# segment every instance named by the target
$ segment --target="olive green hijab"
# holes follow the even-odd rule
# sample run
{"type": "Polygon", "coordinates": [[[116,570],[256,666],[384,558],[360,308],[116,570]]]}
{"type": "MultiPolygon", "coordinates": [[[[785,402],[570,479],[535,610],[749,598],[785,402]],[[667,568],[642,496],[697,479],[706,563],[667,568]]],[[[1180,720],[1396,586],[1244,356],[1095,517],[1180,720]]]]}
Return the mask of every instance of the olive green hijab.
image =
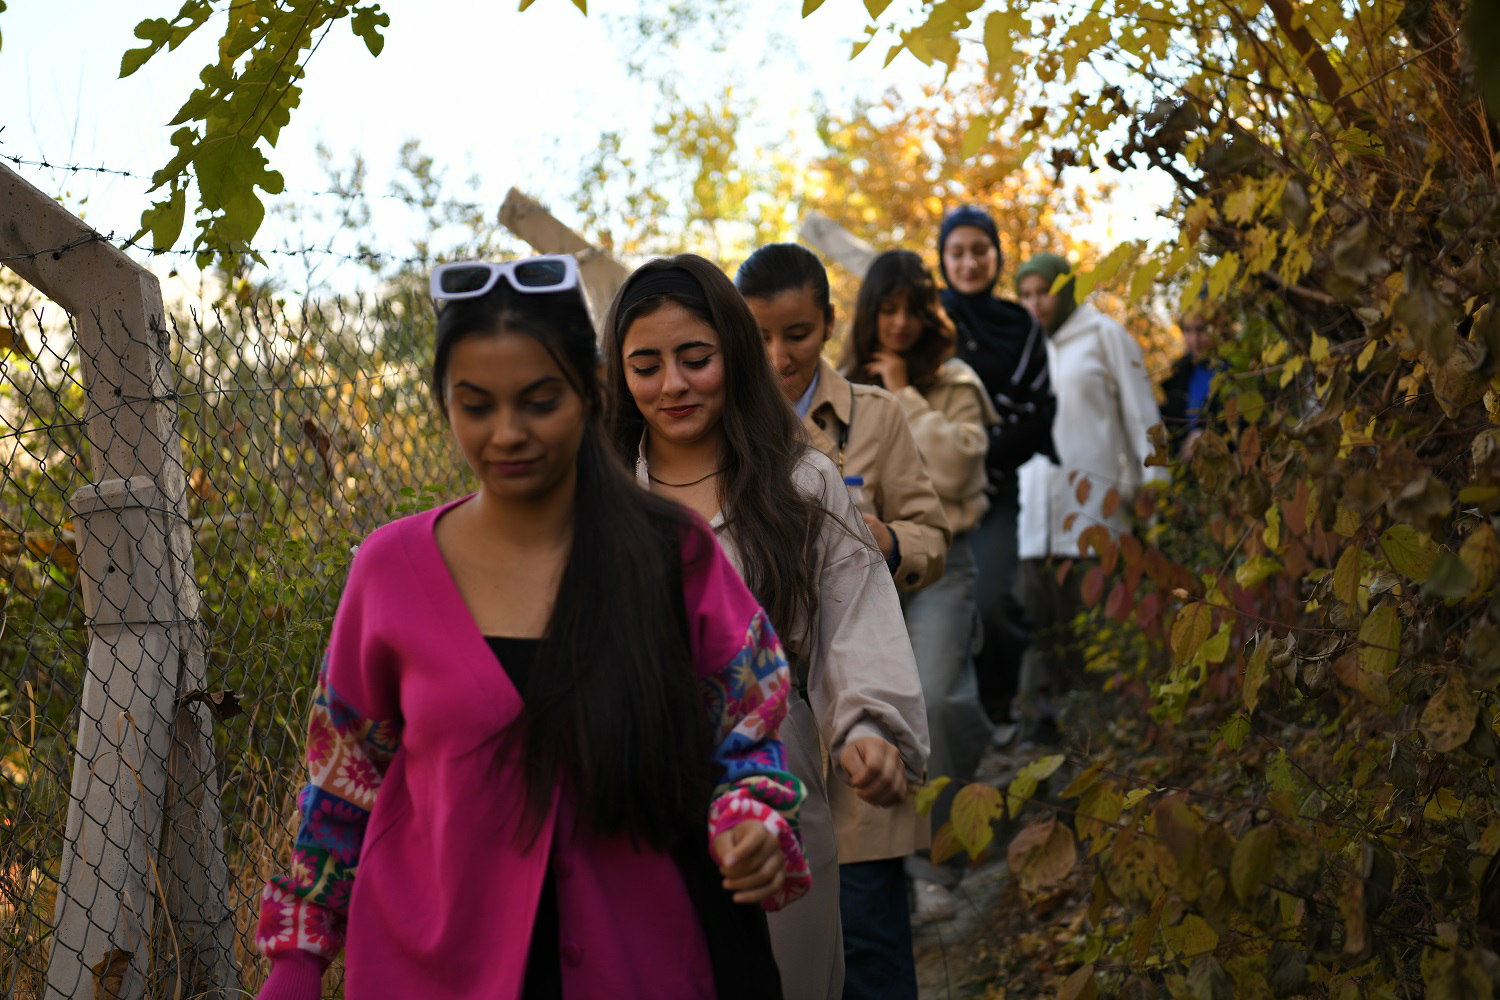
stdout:
{"type": "MultiPolygon", "coordinates": [[[[1023,279],[1030,275],[1041,275],[1051,285],[1059,276],[1071,273],[1071,268],[1066,259],[1056,254],[1044,253],[1031,258],[1019,266],[1014,280],[1018,292],[1023,279]]],[[[1070,279],[1056,294],[1056,307],[1047,331],[1049,335],[1055,333],[1075,310],[1074,282],[1070,279]]]]}

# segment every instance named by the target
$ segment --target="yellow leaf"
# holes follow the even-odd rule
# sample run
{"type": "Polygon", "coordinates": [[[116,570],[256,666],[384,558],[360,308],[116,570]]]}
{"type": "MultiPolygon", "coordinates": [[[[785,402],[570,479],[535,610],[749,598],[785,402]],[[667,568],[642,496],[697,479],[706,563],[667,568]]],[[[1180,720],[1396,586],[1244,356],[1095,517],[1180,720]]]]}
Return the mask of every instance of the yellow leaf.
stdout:
{"type": "Polygon", "coordinates": [[[961,154],[964,159],[970,159],[980,151],[988,140],[991,133],[992,121],[989,115],[977,115],[970,122],[966,128],[961,143],[961,154]]]}
{"type": "Polygon", "coordinates": [[[1362,554],[1357,546],[1347,545],[1340,555],[1334,571],[1333,592],[1336,599],[1342,601],[1352,609],[1357,609],[1362,565],[1362,554]]]}
{"type": "Polygon", "coordinates": [[[1163,928],[1163,936],[1169,947],[1180,956],[1188,958],[1211,953],[1217,946],[1219,938],[1217,932],[1199,915],[1190,913],[1176,926],[1163,928]]]}
{"type": "Polygon", "coordinates": [[[1382,534],[1380,542],[1382,550],[1394,570],[1418,583],[1424,582],[1430,573],[1437,554],[1437,547],[1428,534],[1406,524],[1398,524],[1391,527],[1382,534]]]}
{"type": "Polygon", "coordinates": [[[1488,593],[1500,571],[1500,542],[1490,524],[1480,523],[1465,540],[1459,551],[1459,558],[1472,574],[1474,580],[1471,596],[1481,596],[1488,593]]]}
{"type": "Polygon", "coordinates": [[[1260,554],[1248,560],[1237,568],[1235,574],[1236,582],[1241,586],[1248,589],[1257,585],[1276,573],[1282,571],[1282,564],[1277,560],[1265,554],[1260,554]]]}
{"type": "Polygon", "coordinates": [[[963,787],[954,798],[951,814],[954,831],[960,842],[972,857],[977,856],[985,850],[993,838],[993,822],[1004,815],[1003,799],[999,790],[987,784],[975,783],[963,787]]]}
{"type": "Polygon", "coordinates": [[[1319,334],[1314,333],[1312,337],[1311,346],[1309,354],[1310,359],[1315,363],[1326,360],[1329,356],[1329,344],[1328,340],[1319,334]]]}
{"type": "Polygon", "coordinates": [[[1191,660],[1210,635],[1212,618],[1211,607],[1201,602],[1195,602],[1183,608],[1178,614],[1173,624],[1171,634],[1171,647],[1178,663],[1184,664],[1191,660]]]}
{"type": "Polygon", "coordinates": [[[941,776],[929,781],[917,792],[915,804],[920,815],[929,815],[937,799],[951,782],[951,778],[947,776],[941,776]]]}
{"type": "Polygon", "coordinates": [[[1357,359],[1356,363],[1357,371],[1362,372],[1366,369],[1373,358],[1377,348],[1377,342],[1372,339],[1362,350],[1357,359]]]}
{"type": "Polygon", "coordinates": [[[1473,730],[1478,712],[1478,705],[1468,681],[1460,670],[1452,670],[1443,685],[1425,707],[1420,720],[1420,727],[1434,751],[1445,753],[1458,749],[1467,741],[1473,730]]]}
{"type": "Polygon", "coordinates": [[[1124,797],[1112,782],[1105,781],[1094,785],[1085,793],[1080,801],[1075,819],[1075,826],[1080,837],[1086,840],[1095,839],[1113,830],[1124,810],[1124,797]]]}
{"type": "Polygon", "coordinates": [[[1381,676],[1386,676],[1393,670],[1398,660],[1401,637],[1401,630],[1394,604],[1385,601],[1373,610],[1361,625],[1359,633],[1360,647],[1357,660],[1362,669],[1381,676]]]}
{"type": "Polygon", "coordinates": [[[1269,655],[1271,643],[1269,639],[1264,638],[1256,644],[1246,667],[1242,695],[1247,711],[1254,712],[1258,701],[1260,690],[1268,676],[1269,655]]]}
{"type": "Polygon", "coordinates": [[[1261,884],[1270,872],[1274,849],[1277,842],[1277,832],[1274,826],[1266,824],[1250,829],[1236,842],[1231,860],[1230,873],[1231,884],[1236,896],[1244,903],[1252,903],[1259,891],[1261,884]]]}
{"type": "Polygon", "coordinates": [[[1056,1000],[1096,1000],[1099,992],[1094,973],[1095,966],[1091,963],[1075,971],[1067,978],[1059,989],[1056,1000]]]}

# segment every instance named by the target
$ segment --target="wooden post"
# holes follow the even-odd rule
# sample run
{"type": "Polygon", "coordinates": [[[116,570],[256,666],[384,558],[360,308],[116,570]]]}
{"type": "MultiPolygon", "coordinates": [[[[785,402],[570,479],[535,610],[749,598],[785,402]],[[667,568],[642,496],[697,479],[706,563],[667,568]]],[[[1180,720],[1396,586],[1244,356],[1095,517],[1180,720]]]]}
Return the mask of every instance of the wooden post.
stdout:
{"type": "Polygon", "coordinates": [[[840,265],[857,278],[863,279],[870,265],[877,255],[877,251],[867,243],[850,233],[836,222],[820,212],[812,211],[806,214],[799,225],[799,235],[801,239],[840,265]]]}
{"type": "Polygon", "coordinates": [[[557,219],[538,202],[511,187],[499,211],[498,221],[534,248],[540,254],[572,254],[578,257],[581,277],[588,295],[596,328],[600,328],[616,291],[628,276],[628,269],[605,251],[597,248],[557,219]]]}
{"type": "Polygon", "coordinates": [[[89,647],[48,968],[48,1000],[97,995],[98,977],[108,976],[117,997],[142,997],[150,979],[175,971],[185,995],[205,995],[203,984],[238,993],[231,948],[233,930],[224,896],[228,885],[208,715],[201,704],[179,706],[180,695],[204,684],[204,653],[172,369],[160,290],[156,277],[14,172],[0,164],[0,252],[9,267],[76,318],[80,366],[88,396],[86,431],[95,483],[77,491],[72,501],[79,537],[79,575],[89,627],[89,647]],[[162,917],[172,920],[174,939],[166,942],[154,934],[162,917]]]}

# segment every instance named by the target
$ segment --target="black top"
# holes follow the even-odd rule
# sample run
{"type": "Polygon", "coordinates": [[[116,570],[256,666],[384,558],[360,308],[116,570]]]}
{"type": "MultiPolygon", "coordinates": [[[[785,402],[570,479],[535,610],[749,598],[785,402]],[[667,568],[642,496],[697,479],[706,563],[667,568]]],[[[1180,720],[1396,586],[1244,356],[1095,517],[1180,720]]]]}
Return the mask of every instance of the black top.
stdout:
{"type": "MultiPolygon", "coordinates": [[[[562,996],[559,909],[556,882],[549,863],[543,885],[534,922],[522,995],[522,1000],[551,1000],[562,996]]],[[[486,636],[486,641],[518,692],[524,693],[535,663],[541,640],[536,639],[486,636]]]]}

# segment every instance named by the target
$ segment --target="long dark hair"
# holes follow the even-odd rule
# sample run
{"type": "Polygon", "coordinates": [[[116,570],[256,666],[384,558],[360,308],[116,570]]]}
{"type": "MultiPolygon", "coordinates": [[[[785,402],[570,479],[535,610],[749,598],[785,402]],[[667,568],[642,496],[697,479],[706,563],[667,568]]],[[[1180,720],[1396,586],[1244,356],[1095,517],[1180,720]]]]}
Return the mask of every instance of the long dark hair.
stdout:
{"type": "Polygon", "coordinates": [[[444,380],[454,345],[466,338],[509,332],[533,337],[551,356],[585,404],[587,422],[578,453],[572,544],[549,621],[524,691],[524,723],[509,733],[522,760],[529,819],[522,834],[534,842],[560,780],[572,784],[585,825],[603,835],[626,834],[662,850],[676,845],[682,836],[700,836],[711,789],[709,730],[691,660],[683,616],[681,540],[688,523],[684,510],[638,488],[609,448],[596,369],[594,329],[579,293],[517,293],[503,280],[485,297],[451,302],[439,314],[431,387],[445,416],[444,380]]]}
{"type": "Polygon", "coordinates": [[[905,250],[890,250],[878,255],[868,269],[858,295],[843,370],[851,381],[872,383],[876,380],[866,372],[866,365],[872,361],[878,349],[878,317],[881,304],[892,297],[904,295],[920,321],[922,332],[916,342],[901,355],[907,364],[909,381],[921,391],[930,389],[942,364],[953,354],[955,337],[953,324],[941,307],[937,287],[919,255],[905,250]]]}
{"type": "Polygon", "coordinates": [[[820,503],[797,488],[793,478],[805,445],[798,420],[776,384],[754,316],[729,279],[713,264],[695,254],[650,260],[633,273],[617,293],[606,320],[604,349],[611,435],[620,458],[634,463],[646,424],[626,385],[622,355],[625,335],[632,323],[673,301],[718,332],[723,361],[725,402],[722,420],[725,444],[725,473],[719,477],[719,501],[743,559],[745,582],[767,613],[774,628],[788,634],[795,622],[809,620],[817,608],[816,541],[825,513],[820,503]],[[646,276],[675,269],[685,273],[701,291],[701,296],[680,291],[648,296],[621,309],[633,284],[646,276]]]}

